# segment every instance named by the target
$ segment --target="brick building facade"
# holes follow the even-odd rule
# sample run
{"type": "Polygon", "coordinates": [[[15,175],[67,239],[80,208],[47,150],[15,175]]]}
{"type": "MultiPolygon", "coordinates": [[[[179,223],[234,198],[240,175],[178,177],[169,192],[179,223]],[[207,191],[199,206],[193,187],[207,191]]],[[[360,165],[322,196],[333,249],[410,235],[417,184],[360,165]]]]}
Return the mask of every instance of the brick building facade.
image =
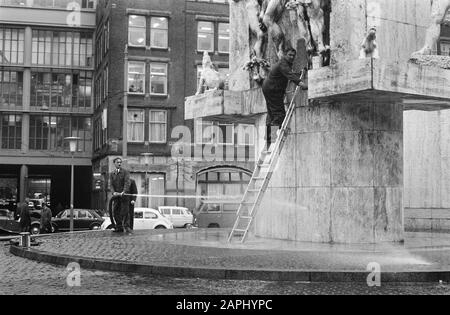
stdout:
{"type": "Polygon", "coordinates": [[[198,195],[239,195],[243,193],[253,166],[249,160],[253,157],[253,143],[251,126],[234,122],[203,122],[185,121],[184,110],[184,98],[196,93],[204,50],[208,51],[211,58],[218,71],[225,77],[228,69],[229,49],[229,7],[226,0],[204,1],[188,1],[182,0],[160,1],[136,0],[122,1],[100,0],[97,10],[96,53],[93,130],[93,173],[99,184],[93,194],[93,208],[103,208],[107,199],[106,191],[108,174],[113,166],[111,161],[117,156],[124,156],[126,166],[137,183],[139,193],[156,197],[139,198],[136,205],[154,207],[176,204],[193,208],[199,205],[198,195]],[[176,131],[181,129],[188,131],[186,138],[190,144],[184,147],[183,159],[172,158],[172,151],[180,136],[176,131]],[[229,158],[207,159],[201,154],[205,151],[216,153],[222,150],[229,158]],[[224,139],[217,139],[212,129],[223,131],[224,139]],[[242,158],[236,159],[239,151],[242,158]],[[176,195],[185,197],[167,197],[176,195]],[[123,137],[126,132],[125,143],[123,137]]]}

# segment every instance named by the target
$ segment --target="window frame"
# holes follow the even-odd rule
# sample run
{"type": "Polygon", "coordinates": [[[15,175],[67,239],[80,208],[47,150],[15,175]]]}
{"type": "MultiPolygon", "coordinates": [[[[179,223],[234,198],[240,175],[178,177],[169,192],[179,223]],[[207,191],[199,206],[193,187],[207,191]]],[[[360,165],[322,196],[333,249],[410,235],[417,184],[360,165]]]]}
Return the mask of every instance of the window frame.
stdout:
{"type": "Polygon", "coordinates": [[[151,17],[150,18],[150,47],[156,49],[168,49],[169,47],[169,20],[167,17],[161,16],[153,16],[151,17]],[[163,31],[165,32],[166,39],[165,46],[158,46],[154,45],[154,39],[156,35],[154,31],[154,30],[163,31]],[[167,28],[154,28],[153,25],[153,19],[165,19],[167,28]]]}
{"type": "Polygon", "coordinates": [[[145,110],[143,109],[129,109],[128,111],[127,124],[127,139],[129,143],[144,143],[145,141],[145,110]],[[142,126],[142,134],[140,135],[138,140],[134,140],[130,138],[130,133],[131,129],[130,125],[133,124],[141,124],[142,126]],[[128,118],[130,118],[130,113],[134,113],[132,112],[138,113],[138,111],[141,116],[142,114],[142,121],[132,121],[128,118]]]}
{"type": "Polygon", "coordinates": [[[197,51],[200,52],[205,52],[205,51],[209,53],[215,51],[215,23],[211,21],[203,20],[198,20],[197,23],[197,51]],[[201,49],[200,44],[200,35],[204,35],[202,34],[210,35],[211,37],[210,41],[211,47],[209,50],[201,49]],[[200,27],[201,23],[209,23],[211,26],[211,31],[207,32],[206,31],[200,32],[200,27]]]}
{"type": "Polygon", "coordinates": [[[167,63],[159,62],[150,62],[149,81],[150,79],[149,85],[150,91],[150,95],[155,96],[168,96],[168,82],[169,84],[168,75],[168,65],[167,63]],[[152,92],[152,75],[159,77],[163,77],[165,78],[164,85],[165,93],[158,93],[152,92]],[[152,67],[155,65],[164,65],[165,75],[161,75],[158,73],[153,74],[152,71],[152,67]]]}
{"type": "Polygon", "coordinates": [[[163,144],[167,143],[168,137],[167,138],[168,122],[168,111],[166,110],[154,109],[150,109],[149,112],[149,120],[148,127],[149,125],[148,138],[148,142],[150,143],[159,144],[163,144]],[[152,129],[152,124],[164,125],[164,131],[163,136],[164,134],[164,140],[162,141],[152,141],[151,133],[152,129]],[[152,121],[152,112],[164,112],[165,114],[165,122],[157,121],[152,121]]]}
{"type": "Polygon", "coordinates": [[[127,93],[133,95],[145,95],[146,93],[146,62],[136,61],[130,60],[132,61],[128,61],[128,71],[127,76],[128,78],[127,93]],[[135,73],[141,75],[143,79],[142,85],[143,87],[143,91],[141,92],[130,92],[130,73],[130,68],[131,64],[135,64],[135,65],[139,64],[142,66],[143,72],[144,73],[135,73]]]}
{"type": "Polygon", "coordinates": [[[145,15],[129,14],[128,17],[127,21],[128,29],[128,45],[131,47],[146,47],[147,41],[147,18],[145,15]],[[144,39],[143,44],[133,44],[131,41],[131,33],[134,29],[134,31],[140,30],[143,31],[144,37],[144,39]],[[145,26],[131,26],[131,17],[139,17],[143,18],[145,22],[145,26]]]}

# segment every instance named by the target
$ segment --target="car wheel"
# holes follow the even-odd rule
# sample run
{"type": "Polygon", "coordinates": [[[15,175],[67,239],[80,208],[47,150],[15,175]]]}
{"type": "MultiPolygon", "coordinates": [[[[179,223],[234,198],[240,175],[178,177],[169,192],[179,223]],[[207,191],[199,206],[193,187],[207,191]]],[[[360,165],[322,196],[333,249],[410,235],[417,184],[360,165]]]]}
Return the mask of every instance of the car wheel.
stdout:
{"type": "Polygon", "coordinates": [[[38,225],[34,225],[32,226],[30,231],[31,235],[39,235],[40,233],[40,226],[38,225]]]}
{"type": "Polygon", "coordinates": [[[183,227],[186,229],[192,229],[193,225],[191,224],[187,224],[183,227]]]}
{"type": "Polygon", "coordinates": [[[93,224],[90,229],[93,230],[100,230],[101,226],[97,224],[93,224]]]}
{"type": "Polygon", "coordinates": [[[154,228],[156,229],[166,229],[166,227],[161,225],[160,225],[156,227],[154,228]]]}

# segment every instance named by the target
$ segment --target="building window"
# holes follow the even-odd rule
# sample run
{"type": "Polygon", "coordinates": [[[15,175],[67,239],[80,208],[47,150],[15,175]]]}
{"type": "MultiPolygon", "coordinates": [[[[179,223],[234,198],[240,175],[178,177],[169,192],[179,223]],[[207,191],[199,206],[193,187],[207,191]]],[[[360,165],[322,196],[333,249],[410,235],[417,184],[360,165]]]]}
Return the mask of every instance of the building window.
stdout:
{"type": "Polygon", "coordinates": [[[31,97],[30,102],[31,106],[46,108],[49,108],[50,104],[50,100],[52,80],[52,73],[32,73],[31,86],[31,97]]]}
{"type": "Polygon", "coordinates": [[[439,54],[445,56],[450,56],[450,39],[441,39],[439,42],[439,54]]]}
{"type": "Polygon", "coordinates": [[[22,131],[22,116],[12,114],[12,115],[2,114],[4,115],[0,115],[0,125],[1,123],[0,130],[1,148],[4,149],[17,149],[15,150],[21,149],[22,131]]]}
{"type": "Polygon", "coordinates": [[[24,60],[24,30],[22,29],[0,28],[0,64],[23,64],[24,60]]]}
{"type": "Polygon", "coordinates": [[[223,53],[229,53],[229,49],[230,31],[229,23],[219,23],[218,28],[218,52],[223,53]]]}
{"type": "Polygon", "coordinates": [[[146,16],[130,15],[129,18],[129,45],[136,46],[146,46],[146,16]]]}
{"type": "Polygon", "coordinates": [[[129,142],[144,142],[144,136],[145,132],[144,131],[145,125],[144,114],[144,110],[129,110],[128,112],[127,125],[128,126],[127,133],[127,137],[129,142]]]}
{"type": "Polygon", "coordinates": [[[252,146],[254,145],[255,135],[255,129],[254,125],[244,124],[240,124],[237,129],[237,133],[238,145],[252,146]]]}
{"type": "MultiPolygon", "coordinates": [[[[77,3],[81,9],[95,9],[97,0],[62,0],[64,1],[58,0],[33,0],[31,1],[25,1],[27,7],[32,7],[55,8],[64,8],[64,9],[68,8],[68,5],[72,3],[77,3]]],[[[20,6],[24,6],[24,0],[0,0],[0,5],[20,6]]]]}
{"type": "Polygon", "coordinates": [[[214,126],[213,122],[209,121],[204,121],[200,119],[195,121],[195,140],[196,144],[212,144],[214,139],[214,130],[213,126],[214,126]]]}
{"type": "Polygon", "coordinates": [[[52,116],[43,115],[30,115],[30,129],[29,134],[30,150],[46,150],[59,151],[68,150],[68,143],[64,139],[71,136],[80,138],[77,147],[79,152],[90,152],[92,144],[91,118],[87,117],[52,116]]]}
{"type": "Polygon", "coordinates": [[[92,133],[91,118],[87,117],[72,117],[71,130],[70,137],[77,137],[81,139],[78,141],[77,148],[78,152],[90,152],[92,149],[92,133]]]}
{"type": "Polygon", "coordinates": [[[145,70],[146,64],[143,62],[129,62],[128,69],[128,89],[130,93],[143,94],[145,93],[145,70]]]}
{"type": "Polygon", "coordinates": [[[87,108],[91,108],[92,104],[92,73],[85,71],[80,71],[79,73],[73,74],[72,107],[87,108]]]}
{"type": "Polygon", "coordinates": [[[93,66],[92,60],[93,52],[93,44],[92,33],[80,32],[64,32],[40,30],[33,30],[32,37],[32,63],[38,65],[72,66],[89,67],[93,66]]]}
{"type": "Polygon", "coordinates": [[[217,144],[222,145],[234,145],[234,125],[232,124],[219,123],[218,125],[220,132],[218,136],[217,134],[217,144]]]}
{"type": "MultiPolygon", "coordinates": [[[[251,178],[251,172],[236,168],[218,168],[213,170],[201,172],[197,174],[197,196],[203,196],[226,197],[235,196],[237,199],[244,194],[249,182],[251,178]]],[[[235,204],[230,204],[224,205],[224,211],[236,211],[239,206],[239,201],[235,204]]],[[[218,203],[219,205],[220,203],[219,198],[218,203]]]]}
{"type": "Polygon", "coordinates": [[[12,71],[0,70],[0,106],[21,107],[23,103],[23,73],[21,72],[12,71]]]}
{"type": "Polygon", "coordinates": [[[168,19],[164,17],[152,17],[151,20],[151,31],[150,38],[151,42],[151,47],[156,48],[168,48],[168,19]]]}
{"type": "Polygon", "coordinates": [[[150,110],[149,115],[149,142],[154,143],[167,143],[167,112],[159,110],[150,110]]]}
{"type": "Polygon", "coordinates": [[[206,51],[210,52],[214,51],[214,26],[213,22],[199,21],[198,24],[198,39],[197,50],[200,51],[206,51]]]}
{"type": "Polygon", "coordinates": [[[151,94],[167,95],[167,64],[159,63],[151,63],[150,66],[150,78],[151,94]]]}

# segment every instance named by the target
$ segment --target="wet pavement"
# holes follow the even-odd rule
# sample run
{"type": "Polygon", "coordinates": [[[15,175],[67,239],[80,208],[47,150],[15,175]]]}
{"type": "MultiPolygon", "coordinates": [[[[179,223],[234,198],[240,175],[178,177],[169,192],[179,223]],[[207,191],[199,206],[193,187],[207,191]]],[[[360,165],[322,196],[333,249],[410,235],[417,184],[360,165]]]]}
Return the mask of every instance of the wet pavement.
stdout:
{"type": "Polygon", "coordinates": [[[359,283],[321,283],[254,281],[191,279],[184,279],[167,277],[147,276],[114,272],[107,272],[81,269],[80,278],[80,287],[69,287],[66,281],[70,273],[64,266],[58,266],[32,261],[14,256],[9,253],[9,247],[0,242],[0,295],[137,295],[178,295],[182,296],[191,295],[266,295],[270,296],[289,295],[340,295],[344,294],[355,295],[450,295],[450,285],[434,283],[396,284],[385,284],[381,283],[381,287],[369,287],[365,284],[359,283]]]}
{"type": "Polygon", "coordinates": [[[137,231],[131,236],[119,235],[106,231],[101,231],[73,234],[57,234],[40,239],[41,245],[36,250],[58,256],[68,256],[85,257],[101,260],[111,260],[131,263],[159,266],[218,269],[223,268],[238,270],[246,269],[253,270],[303,271],[352,271],[365,272],[369,263],[376,263],[380,265],[383,272],[450,271],[450,234],[408,233],[404,244],[356,245],[340,245],[318,244],[251,238],[244,244],[235,243],[229,244],[226,239],[229,231],[218,229],[204,229],[206,230],[137,231]]]}

